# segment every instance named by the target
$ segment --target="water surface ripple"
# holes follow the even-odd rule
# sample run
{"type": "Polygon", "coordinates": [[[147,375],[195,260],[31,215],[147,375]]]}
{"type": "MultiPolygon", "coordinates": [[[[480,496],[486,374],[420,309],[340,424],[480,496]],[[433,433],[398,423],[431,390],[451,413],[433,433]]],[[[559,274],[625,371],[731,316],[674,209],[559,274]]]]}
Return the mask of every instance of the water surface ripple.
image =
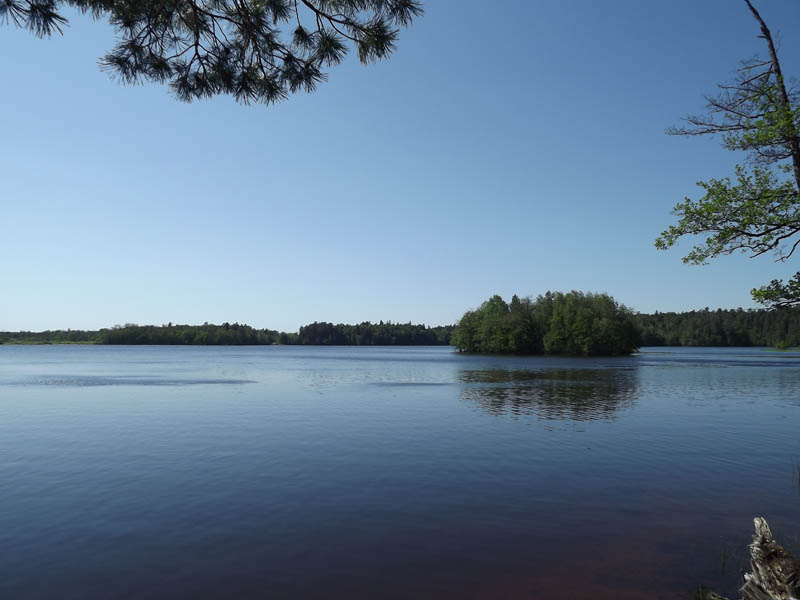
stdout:
{"type": "Polygon", "coordinates": [[[612,359],[524,358],[459,355],[446,348],[0,346],[0,598],[543,598],[689,598],[701,582],[733,598],[755,514],[766,516],[781,541],[800,554],[800,434],[800,355],[755,349],[647,349],[638,355],[612,359]]]}

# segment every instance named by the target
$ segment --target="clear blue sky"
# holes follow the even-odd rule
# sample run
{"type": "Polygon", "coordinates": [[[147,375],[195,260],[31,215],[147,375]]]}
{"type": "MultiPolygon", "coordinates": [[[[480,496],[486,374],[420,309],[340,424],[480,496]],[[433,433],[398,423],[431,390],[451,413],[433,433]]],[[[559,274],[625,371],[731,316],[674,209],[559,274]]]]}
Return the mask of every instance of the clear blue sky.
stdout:
{"type": "MultiPolygon", "coordinates": [[[[606,291],[640,312],[750,306],[749,288],[798,271],[798,265],[733,255],[703,267],[687,267],[679,260],[687,246],[667,252],[655,251],[653,239],[674,220],[669,210],[686,195],[697,196],[696,180],[729,175],[740,155],[724,151],[716,140],[673,138],[662,133],[686,114],[702,110],[702,95],[727,78],[740,60],[763,50],[756,25],[743,2],[733,0],[504,2],[427,0],[426,15],[402,35],[397,52],[390,60],[365,68],[353,60],[330,71],[330,80],[311,95],[300,94],[275,107],[242,106],[227,98],[184,105],[160,85],[122,86],[97,68],[96,60],[112,46],[114,32],[105,24],[74,14],[65,35],[43,40],[7,25],[0,27],[0,133],[0,215],[0,330],[103,327],[121,323],[192,323],[232,321],[290,331],[307,322],[381,320],[450,323],[494,293],[534,295],[550,290],[606,291]]],[[[781,53],[786,73],[800,75],[800,1],[758,1],[771,29],[782,32],[781,53]]]]}

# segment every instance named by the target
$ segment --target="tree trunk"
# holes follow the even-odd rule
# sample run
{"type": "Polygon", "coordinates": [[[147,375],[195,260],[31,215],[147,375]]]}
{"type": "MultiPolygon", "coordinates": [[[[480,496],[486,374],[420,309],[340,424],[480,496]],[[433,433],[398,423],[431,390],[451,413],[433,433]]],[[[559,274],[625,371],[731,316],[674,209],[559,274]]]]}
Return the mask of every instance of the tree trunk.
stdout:
{"type": "Polygon", "coordinates": [[[800,137],[795,123],[792,117],[792,109],[781,68],[770,30],[756,9],[749,0],[744,0],[760,26],[762,32],[762,36],[766,41],[768,46],[770,57],[775,74],[781,104],[783,111],[783,116],[787,121],[787,126],[789,129],[789,144],[792,156],[794,174],[798,191],[800,191],[800,137]]]}

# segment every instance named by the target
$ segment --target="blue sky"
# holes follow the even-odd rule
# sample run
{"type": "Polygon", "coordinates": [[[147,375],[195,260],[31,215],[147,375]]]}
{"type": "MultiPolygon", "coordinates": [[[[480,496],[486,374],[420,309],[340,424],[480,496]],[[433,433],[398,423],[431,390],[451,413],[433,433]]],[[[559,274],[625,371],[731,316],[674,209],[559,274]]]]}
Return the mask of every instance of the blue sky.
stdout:
{"type": "MultiPolygon", "coordinates": [[[[381,320],[450,323],[494,293],[534,295],[550,290],[604,291],[640,312],[750,306],[749,288],[794,273],[799,266],[735,255],[698,268],[680,263],[687,245],[665,253],[654,248],[653,239],[674,220],[669,210],[686,195],[698,196],[697,180],[729,175],[740,155],[723,150],[717,140],[668,137],[663,130],[688,113],[702,111],[702,95],[727,78],[740,60],[763,50],[757,27],[742,1],[721,0],[660,2],[567,0],[562,2],[427,0],[425,17],[402,34],[396,54],[390,60],[364,68],[353,59],[329,72],[330,80],[311,95],[300,94],[275,107],[243,106],[226,97],[184,105],[158,85],[123,86],[98,69],[96,60],[112,46],[115,33],[105,24],[74,14],[65,35],[43,40],[7,25],[0,27],[0,68],[5,86],[0,98],[0,207],[4,232],[0,239],[0,330],[103,327],[121,323],[192,323],[232,321],[290,331],[307,322],[381,320]]],[[[771,29],[782,32],[780,49],[785,72],[800,75],[800,39],[791,35],[800,21],[800,2],[757,2],[771,29]]]]}

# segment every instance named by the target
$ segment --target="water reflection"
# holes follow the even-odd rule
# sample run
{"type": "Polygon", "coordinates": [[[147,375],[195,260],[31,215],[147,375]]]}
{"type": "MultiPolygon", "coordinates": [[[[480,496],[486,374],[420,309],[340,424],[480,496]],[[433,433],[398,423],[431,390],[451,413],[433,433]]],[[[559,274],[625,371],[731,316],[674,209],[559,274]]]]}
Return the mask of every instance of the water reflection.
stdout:
{"type": "Polygon", "coordinates": [[[467,370],[460,373],[462,385],[461,398],[466,401],[473,402],[492,415],[536,415],[544,419],[585,421],[614,419],[617,413],[632,407],[638,395],[638,372],[636,368],[616,369],[551,369],[529,370],[467,370]]]}
{"type": "Polygon", "coordinates": [[[189,377],[185,378],[140,376],[129,376],[125,377],[117,376],[73,375],[43,375],[4,382],[0,379],[0,385],[25,386],[79,387],[116,386],[177,386],[200,385],[236,385],[254,383],[254,380],[240,379],[208,378],[189,377]]]}

